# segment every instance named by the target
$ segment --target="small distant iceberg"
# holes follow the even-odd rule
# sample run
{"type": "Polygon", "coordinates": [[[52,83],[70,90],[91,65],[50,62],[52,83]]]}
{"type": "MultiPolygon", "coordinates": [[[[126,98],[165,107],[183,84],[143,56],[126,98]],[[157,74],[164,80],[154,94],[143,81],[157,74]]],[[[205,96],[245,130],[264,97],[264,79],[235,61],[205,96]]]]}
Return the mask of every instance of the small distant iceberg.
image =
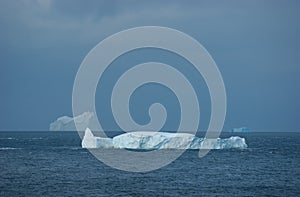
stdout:
{"type": "Polygon", "coordinates": [[[186,133],[155,132],[141,131],[125,133],[111,138],[106,138],[98,137],[94,136],[91,130],[87,128],[84,136],[82,142],[82,148],[91,148],[108,149],[106,148],[122,149],[151,150],[156,149],[218,149],[247,148],[247,143],[246,145],[245,139],[237,136],[233,136],[229,138],[221,139],[212,139],[200,138],[196,137],[192,134],[186,133]]]}
{"type": "Polygon", "coordinates": [[[95,128],[93,125],[93,120],[95,117],[94,113],[92,112],[85,112],[80,115],[73,118],[73,117],[64,116],[60,117],[56,120],[50,124],[49,129],[51,131],[77,131],[75,130],[81,131],[85,131],[87,127],[91,128],[95,128]],[[77,124],[77,128],[76,128],[75,124],[75,120],[77,124]]]}
{"type": "Polygon", "coordinates": [[[241,128],[236,128],[230,129],[230,132],[250,132],[250,128],[246,127],[239,127],[241,128]]]}

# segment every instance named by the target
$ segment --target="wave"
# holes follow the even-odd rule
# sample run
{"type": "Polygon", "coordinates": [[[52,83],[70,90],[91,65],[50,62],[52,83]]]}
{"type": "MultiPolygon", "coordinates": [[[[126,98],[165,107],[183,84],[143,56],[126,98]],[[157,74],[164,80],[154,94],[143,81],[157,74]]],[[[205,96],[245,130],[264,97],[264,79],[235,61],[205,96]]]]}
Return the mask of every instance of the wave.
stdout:
{"type": "Polygon", "coordinates": [[[7,137],[3,137],[5,138],[0,138],[0,140],[27,140],[31,141],[40,140],[44,140],[45,138],[40,137],[26,138],[19,138],[7,137]]]}
{"type": "Polygon", "coordinates": [[[0,147],[0,150],[18,150],[23,148],[21,148],[7,147],[0,147]]]}
{"type": "Polygon", "coordinates": [[[55,147],[50,147],[50,149],[55,149],[60,150],[58,149],[65,150],[79,150],[83,148],[80,146],[57,146],[55,147]]]}

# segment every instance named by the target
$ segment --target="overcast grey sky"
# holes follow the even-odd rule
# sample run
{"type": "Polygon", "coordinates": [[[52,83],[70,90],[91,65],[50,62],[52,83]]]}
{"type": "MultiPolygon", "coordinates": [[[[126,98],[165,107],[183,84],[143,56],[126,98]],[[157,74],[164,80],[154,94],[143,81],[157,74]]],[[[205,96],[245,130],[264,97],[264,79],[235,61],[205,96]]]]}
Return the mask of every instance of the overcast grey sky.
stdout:
{"type": "MultiPolygon", "coordinates": [[[[222,74],[227,91],[228,101],[228,108],[224,130],[232,127],[247,126],[255,130],[267,131],[300,130],[299,118],[300,114],[300,88],[300,67],[299,63],[300,45],[299,1],[271,0],[229,1],[90,1],[53,0],[0,0],[0,7],[0,117],[0,130],[47,130],[50,122],[63,115],[72,115],[72,87],[77,70],[86,54],[99,42],[108,36],[122,30],[137,26],[152,25],[164,26],[177,29],[186,33],[198,40],[210,53],[216,62],[222,74]]],[[[157,52],[151,51],[147,54],[142,52],[141,59],[147,59],[149,54],[157,56],[157,52]]],[[[107,129],[115,129],[111,122],[104,117],[107,129]]],[[[203,124],[207,123],[209,112],[203,114],[203,124]]],[[[96,111],[105,117],[106,111],[96,111]]],[[[170,109],[177,101],[170,101],[170,109]]],[[[175,63],[173,57],[170,63],[175,63]]]]}

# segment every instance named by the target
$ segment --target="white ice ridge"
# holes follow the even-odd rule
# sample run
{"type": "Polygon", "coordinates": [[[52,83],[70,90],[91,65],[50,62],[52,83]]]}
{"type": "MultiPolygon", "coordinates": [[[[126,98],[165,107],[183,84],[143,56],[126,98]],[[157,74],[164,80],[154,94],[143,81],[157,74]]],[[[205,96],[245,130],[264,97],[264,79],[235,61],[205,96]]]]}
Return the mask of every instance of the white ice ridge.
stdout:
{"type": "Polygon", "coordinates": [[[52,131],[74,131],[78,130],[81,131],[85,131],[86,128],[95,128],[93,125],[93,120],[95,117],[94,113],[92,112],[85,112],[80,115],[73,118],[73,117],[64,116],[60,117],[55,121],[50,124],[50,126],[49,130],[52,131]],[[75,121],[76,121],[78,129],[77,129],[75,125],[75,121]]]}
{"type": "Polygon", "coordinates": [[[124,149],[137,149],[141,150],[158,149],[217,149],[247,148],[247,143],[246,145],[245,139],[237,136],[233,136],[229,138],[221,139],[214,139],[198,138],[191,134],[185,133],[179,133],[157,132],[140,131],[127,133],[116,136],[112,138],[106,138],[98,137],[94,136],[90,129],[87,128],[84,136],[82,142],[82,148],[98,148],[103,149],[107,148],[124,149]]]}

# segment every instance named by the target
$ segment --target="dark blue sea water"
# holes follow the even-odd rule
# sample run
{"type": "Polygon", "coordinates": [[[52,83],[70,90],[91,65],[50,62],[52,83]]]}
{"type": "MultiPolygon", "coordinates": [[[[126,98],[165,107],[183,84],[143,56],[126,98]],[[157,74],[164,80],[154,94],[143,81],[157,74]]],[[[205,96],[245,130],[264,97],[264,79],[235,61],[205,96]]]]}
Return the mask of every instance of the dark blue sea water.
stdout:
{"type": "MultiPolygon", "coordinates": [[[[133,173],[116,170],[105,165],[99,161],[86,150],[80,147],[80,139],[77,132],[0,132],[0,196],[300,196],[300,133],[292,133],[288,132],[233,134],[245,137],[249,148],[242,150],[212,150],[205,158],[198,158],[198,151],[188,150],[178,159],[166,167],[147,173],[133,173]]],[[[223,137],[231,136],[231,133],[223,133],[223,137]]]]}

